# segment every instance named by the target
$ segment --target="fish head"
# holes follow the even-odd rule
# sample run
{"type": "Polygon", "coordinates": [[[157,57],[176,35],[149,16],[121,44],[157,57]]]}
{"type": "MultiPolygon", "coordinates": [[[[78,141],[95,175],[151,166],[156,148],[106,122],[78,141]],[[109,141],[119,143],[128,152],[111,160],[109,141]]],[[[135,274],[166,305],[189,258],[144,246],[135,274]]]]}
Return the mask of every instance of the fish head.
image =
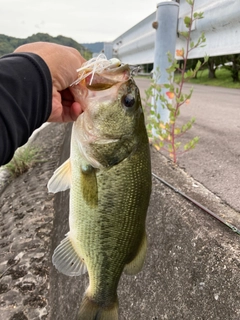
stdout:
{"type": "Polygon", "coordinates": [[[115,84],[115,85],[108,89],[100,92],[95,96],[95,92],[90,96],[88,106],[84,112],[83,117],[88,125],[88,127],[97,140],[107,140],[118,139],[124,136],[132,134],[136,125],[136,122],[142,112],[141,103],[138,89],[135,83],[132,79],[128,79],[127,81],[115,84]]]}
{"type": "Polygon", "coordinates": [[[104,88],[100,90],[101,84],[94,80],[87,86],[86,101],[85,99],[86,106],[84,112],[79,116],[74,125],[75,137],[78,141],[78,145],[88,162],[94,167],[108,167],[116,164],[127,158],[135,149],[140,140],[141,134],[141,129],[145,130],[143,115],[139,91],[134,81],[130,76],[129,67],[125,66],[104,74],[101,79],[104,88]],[[109,79],[115,83],[106,88],[106,83],[110,83],[105,79],[109,79]]]}

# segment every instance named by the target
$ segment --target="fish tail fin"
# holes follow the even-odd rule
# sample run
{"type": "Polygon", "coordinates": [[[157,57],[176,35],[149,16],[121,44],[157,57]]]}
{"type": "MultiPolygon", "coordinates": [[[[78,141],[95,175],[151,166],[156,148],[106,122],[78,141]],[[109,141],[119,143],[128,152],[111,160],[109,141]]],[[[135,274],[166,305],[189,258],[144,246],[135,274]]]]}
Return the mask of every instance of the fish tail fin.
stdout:
{"type": "Polygon", "coordinates": [[[114,302],[107,306],[103,306],[98,304],[93,300],[86,294],[82,302],[78,313],[77,320],[118,320],[118,301],[114,302]]]}

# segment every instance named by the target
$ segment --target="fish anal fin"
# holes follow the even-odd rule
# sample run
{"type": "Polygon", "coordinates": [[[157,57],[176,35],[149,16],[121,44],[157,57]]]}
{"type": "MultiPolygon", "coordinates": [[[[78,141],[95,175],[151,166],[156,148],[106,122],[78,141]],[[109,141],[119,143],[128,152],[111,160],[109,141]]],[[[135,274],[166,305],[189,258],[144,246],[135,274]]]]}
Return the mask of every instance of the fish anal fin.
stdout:
{"type": "Polygon", "coordinates": [[[130,275],[134,275],[141,271],[141,270],[143,266],[146,254],[147,248],[147,240],[146,233],[144,233],[142,240],[137,253],[135,256],[132,261],[125,265],[124,269],[124,273],[130,275]]]}
{"type": "Polygon", "coordinates": [[[86,294],[83,299],[77,318],[77,320],[94,320],[98,319],[105,320],[118,320],[118,301],[116,301],[104,306],[100,305],[92,299],[86,294]]]}
{"type": "Polygon", "coordinates": [[[69,159],[63,163],[60,167],[56,169],[53,175],[50,179],[47,186],[48,187],[48,191],[52,193],[56,193],[60,191],[64,191],[70,188],[71,182],[71,166],[70,159],[69,159]]]}
{"type": "Polygon", "coordinates": [[[85,273],[87,270],[87,268],[84,262],[84,260],[81,256],[79,251],[79,245],[76,243],[79,242],[68,234],[61,242],[55,250],[52,259],[52,261],[57,270],[62,273],[69,276],[78,276],[85,273]]]}

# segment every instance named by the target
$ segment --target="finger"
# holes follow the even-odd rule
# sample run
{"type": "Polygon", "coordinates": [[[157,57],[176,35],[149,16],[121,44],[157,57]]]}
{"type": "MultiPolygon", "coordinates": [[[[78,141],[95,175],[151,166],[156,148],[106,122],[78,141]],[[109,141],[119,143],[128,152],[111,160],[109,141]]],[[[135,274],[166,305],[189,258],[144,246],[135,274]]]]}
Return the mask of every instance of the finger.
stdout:
{"type": "Polygon", "coordinates": [[[74,100],[74,99],[73,95],[69,89],[68,87],[67,89],[60,91],[59,94],[61,95],[61,99],[66,101],[70,101],[73,102],[74,100]]]}
{"type": "Polygon", "coordinates": [[[71,107],[70,110],[71,110],[70,113],[72,119],[74,122],[83,111],[82,107],[78,102],[74,102],[71,107]]]}
{"type": "Polygon", "coordinates": [[[75,102],[73,95],[69,89],[66,89],[60,92],[61,98],[61,100],[63,107],[71,108],[71,112],[73,117],[76,118],[83,110],[81,109],[83,109],[80,103],[79,102],[75,102]]]}
{"type": "Polygon", "coordinates": [[[82,112],[82,109],[80,104],[76,102],[74,102],[70,107],[68,106],[64,106],[62,112],[63,110],[61,117],[62,115],[62,121],[64,122],[68,122],[75,121],[82,112]]]}

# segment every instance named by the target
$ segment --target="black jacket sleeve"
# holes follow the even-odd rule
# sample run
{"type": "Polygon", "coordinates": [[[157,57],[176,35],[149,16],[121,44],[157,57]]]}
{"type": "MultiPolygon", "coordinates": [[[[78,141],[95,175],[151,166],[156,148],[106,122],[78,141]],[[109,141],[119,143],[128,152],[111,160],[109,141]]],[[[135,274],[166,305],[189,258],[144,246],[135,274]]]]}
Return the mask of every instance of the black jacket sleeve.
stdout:
{"type": "Polygon", "coordinates": [[[37,55],[30,53],[14,53],[0,57],[0,165],[4,164],[10,161],[16,149],[20,146],[26,143],[32,132],[43,124],[48,118],[51,112],[52,104],[52,81],[50,72],[47,65],[42,58],[37,55]]]}

